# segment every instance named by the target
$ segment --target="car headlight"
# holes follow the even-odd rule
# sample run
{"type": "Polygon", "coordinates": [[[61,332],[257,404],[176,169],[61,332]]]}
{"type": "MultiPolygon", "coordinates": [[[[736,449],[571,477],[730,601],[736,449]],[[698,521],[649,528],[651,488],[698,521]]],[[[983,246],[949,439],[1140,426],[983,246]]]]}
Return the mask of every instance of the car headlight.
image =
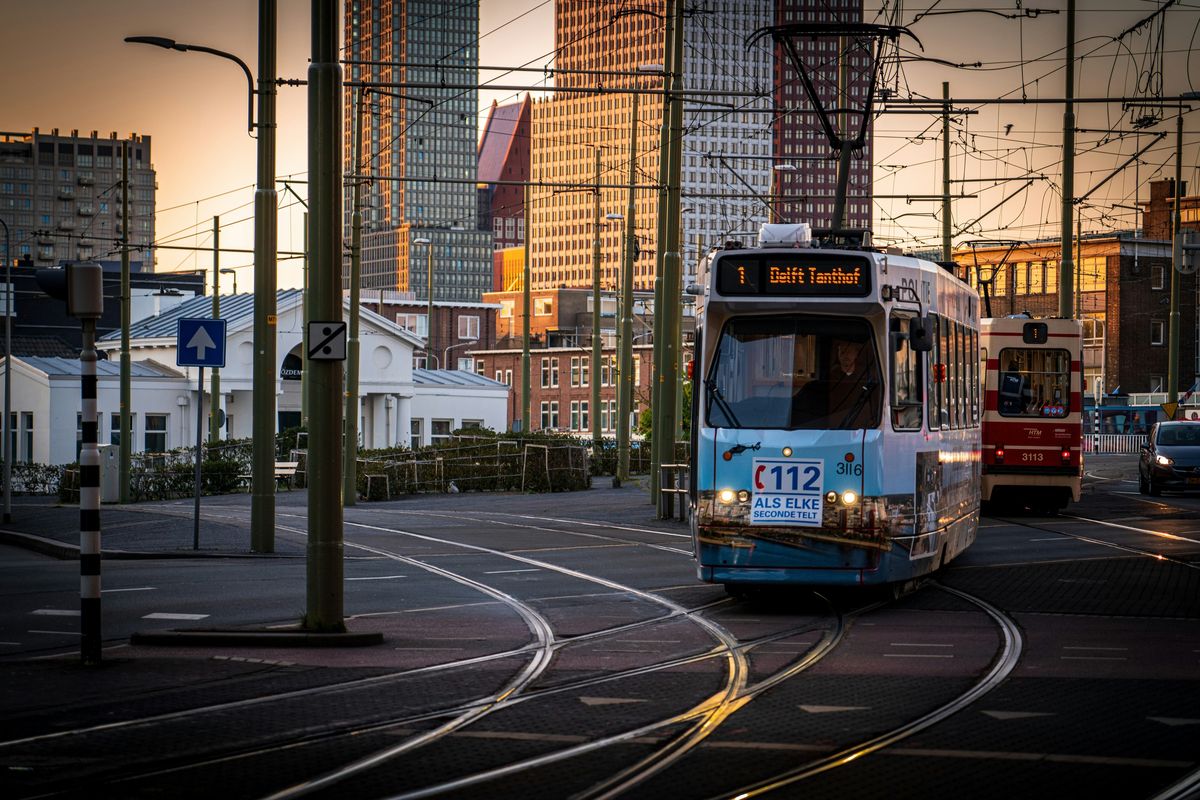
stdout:
{"type": "Polygon", "coordinates": [[[1165,466],[1169,466],[1174,464],[1174,460],[1166,456],[1160,454],[1156,454],[1155,460],[1158,465],[1165,466]]]}

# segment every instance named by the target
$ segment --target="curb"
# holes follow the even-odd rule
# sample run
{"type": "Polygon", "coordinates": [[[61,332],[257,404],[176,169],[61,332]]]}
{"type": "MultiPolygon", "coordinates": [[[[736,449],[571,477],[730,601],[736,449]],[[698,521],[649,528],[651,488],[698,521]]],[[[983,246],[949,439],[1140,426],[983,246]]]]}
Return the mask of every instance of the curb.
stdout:
{"type": "MultiPolygon", "coordinates": [[[[131,551],[107,549],[101,549],[101,560],[177,559],[234,558],[262,559],[268,558],[306,559],[306,554],[252,553],[241,551],[170,550],[166,551],[131,551]]],[[[19,547],[63,560],[79,560],[79,546],[27,533],[0,529],[0,543],[19,547]]]]}
{"type": "Polygon", "coordinates": [[[305,647],[361,647],[382,644],[384,640],[382,632],[338,632],[324,633],[308,632],[292,628],[278,629],[257,629],[235,630],[209,629],[178,630],[132,634],[129,642],[133,645],[168,646],[235,646],[300,648],[305,647]]]}

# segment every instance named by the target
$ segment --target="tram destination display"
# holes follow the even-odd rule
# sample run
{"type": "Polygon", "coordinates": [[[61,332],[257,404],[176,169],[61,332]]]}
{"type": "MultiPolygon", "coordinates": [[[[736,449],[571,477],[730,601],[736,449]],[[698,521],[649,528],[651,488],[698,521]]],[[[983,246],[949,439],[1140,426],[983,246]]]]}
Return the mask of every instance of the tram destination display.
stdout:
{"type": "Polygon", "coordinates": [[[789,296],[862,297],[869,293],[872,264],[870,258],[842,255],[832,257],[815,254],[790,253],[731,257],[717,261],[717,291],[723,295],[766,295],[789,296]]]}

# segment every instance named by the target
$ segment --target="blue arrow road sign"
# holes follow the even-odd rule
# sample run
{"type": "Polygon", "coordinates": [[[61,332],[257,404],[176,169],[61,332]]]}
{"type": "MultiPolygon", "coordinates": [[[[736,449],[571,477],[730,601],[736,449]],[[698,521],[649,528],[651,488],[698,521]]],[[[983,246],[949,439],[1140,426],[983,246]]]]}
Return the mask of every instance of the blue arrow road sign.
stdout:
{"type": "Polygon", "coordinates": [[[225,366],[226,354],[226,321],[222,319],[190,318],[180,318],[178,322],[176,347],[177,351],[176,365],[183,366],[220,368],[225,366]]]}

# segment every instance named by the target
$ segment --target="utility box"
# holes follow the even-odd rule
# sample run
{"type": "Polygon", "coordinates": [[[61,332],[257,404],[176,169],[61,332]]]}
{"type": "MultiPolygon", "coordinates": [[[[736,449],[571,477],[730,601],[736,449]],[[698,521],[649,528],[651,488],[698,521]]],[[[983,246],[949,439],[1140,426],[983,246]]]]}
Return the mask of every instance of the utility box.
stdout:
{"type": "Polygon", "coordinates": [[[100,499],[102,503],[115,503],[120,501],[120,494],[119,445],[98,445],[100,465],[100,499]]]}

